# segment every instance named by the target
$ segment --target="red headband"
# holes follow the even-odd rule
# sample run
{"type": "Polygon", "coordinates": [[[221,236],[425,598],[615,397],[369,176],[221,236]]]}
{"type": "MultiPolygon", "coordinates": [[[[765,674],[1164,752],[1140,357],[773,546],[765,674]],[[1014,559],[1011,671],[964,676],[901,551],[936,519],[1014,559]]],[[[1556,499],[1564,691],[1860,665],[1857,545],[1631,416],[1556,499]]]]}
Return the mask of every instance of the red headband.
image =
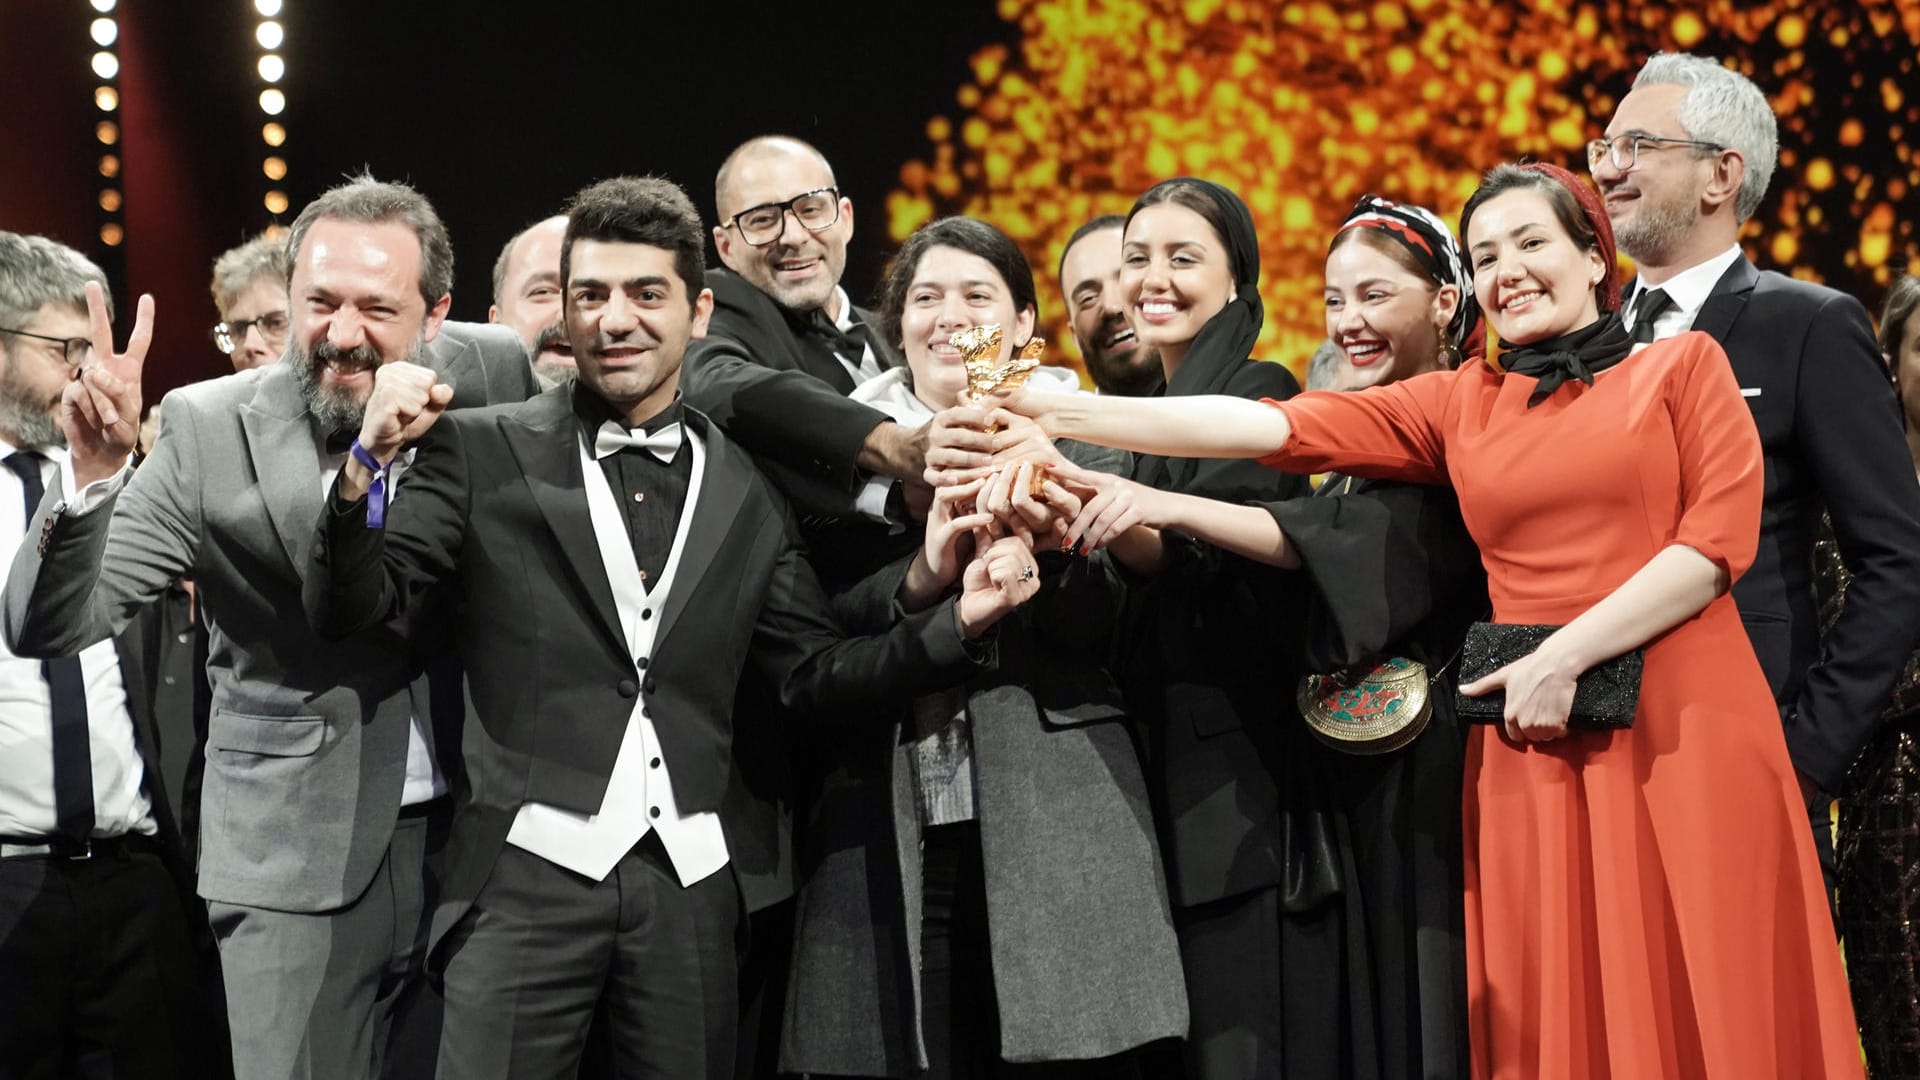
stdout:
{"type": "Polygon", "coordinates": [[[1599,311],[1605,313],[1618,311],[1620,306],[1620,286],[1616,244],[1604,201],[1595,188],[1569,170],[1549,163],[1537,162],[1519,165],[1521,169],[1539,173],[1562,185],[1574,198],[1596,233],[1598,248],[1604,264],[1603,276],[1596,290],[1599,311]]]}

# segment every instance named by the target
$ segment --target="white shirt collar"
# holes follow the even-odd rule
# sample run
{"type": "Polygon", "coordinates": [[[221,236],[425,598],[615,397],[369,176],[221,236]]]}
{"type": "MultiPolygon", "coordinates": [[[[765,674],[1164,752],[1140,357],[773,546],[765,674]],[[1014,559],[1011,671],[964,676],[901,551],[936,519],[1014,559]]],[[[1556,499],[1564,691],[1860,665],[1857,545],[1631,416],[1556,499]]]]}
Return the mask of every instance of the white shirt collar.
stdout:
{"type": "Polygon", "coordinates": [[[1645,281],[1636,279],[1634,295],[1623,299],[1623,307],[1630,307],[1643,291],[1650,287],[1656,287],[1666,291],[1676,310],[1687,314],[1689,324],[1725,272],[1743,254],[1737,243],[1724,252],[1686,269],[1657,286],[1651,286],[1645,281]]]}
{"type": "Polygon", "coordinates": [[[834,291],[834,295],[838,302],[839,314],[834,321],[837,328],[842,331],[850,331],[854,326],[853,311],[853,306],[848,295],[842,286],[836,285],[834,291]]]}

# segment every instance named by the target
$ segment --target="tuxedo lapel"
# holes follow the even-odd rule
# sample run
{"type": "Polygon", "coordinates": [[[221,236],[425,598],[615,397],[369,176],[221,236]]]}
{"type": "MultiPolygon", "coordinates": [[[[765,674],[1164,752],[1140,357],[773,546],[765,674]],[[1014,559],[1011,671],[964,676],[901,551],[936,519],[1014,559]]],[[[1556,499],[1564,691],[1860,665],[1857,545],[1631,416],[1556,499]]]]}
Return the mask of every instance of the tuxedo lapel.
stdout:
{"type": "Polygon", "coordinates": [[[882,331],[882,320],[873,312],[856,306],[853,310],[855,318],[865,326],[869,343],[883,370],[904,366],[903,357],[882,331]]]}
{"type": "Polygon", "coordinates": [[[693,518],[663,612],[656,640],[664,642],[710,567],[742,508],[754,468],[749,459],[723,437],[717,436],[704,417],[688,408],[686,421],[705,438],[705,470],[694,501],[693,518]]]}
{"type": "Polygon", "coordinates": [[[1693,321],[1692,329],[1706,332],[1724,347],[1732,326],[1750,299],[1758,278],[1758,272],[1748,259],[1741,257],[1733,262],[1715,285],[1693,321]]]}
{"type": "Polygon", "coordinates": [[[602,559],[586,499],[578,441],[577,422],[570,406],[570,391],[563,388],[547,392],[523,409],[498,419],[502,433],[521,470],[533,501],[538,506],[580,588],[586,593],[606,633],[626,652],[627,647],[607,571],[602,559]]]}
{"type": "Polygon", "coordinates": [[[273,365],[262,373],[254,399],[242,408],[241,420],[249,455],[270,522],[297,578],[301,578],[312,549],[322,498],[319,484],[320,464],[310,416],[292,371],[283,365],[273,365]]]}

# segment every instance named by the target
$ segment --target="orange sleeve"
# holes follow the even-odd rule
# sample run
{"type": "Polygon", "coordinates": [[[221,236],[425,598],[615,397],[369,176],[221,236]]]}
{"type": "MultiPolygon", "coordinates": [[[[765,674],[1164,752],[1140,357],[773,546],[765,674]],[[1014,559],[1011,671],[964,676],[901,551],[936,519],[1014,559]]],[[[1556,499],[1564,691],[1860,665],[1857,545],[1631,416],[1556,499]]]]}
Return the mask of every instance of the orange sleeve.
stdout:
{"type": "Polygon", "coordinates": [[[1265,465],[1292,472],[1338,471],[1365,478],[1401,480],[1429,484],[1448,484],[1442,418],[1461,373],[1441,371],[1353,392],[1316,391],[1300,394],[1284,402],[1266,402],[1286,413],[1291,431],[1287,440],[1278,451],[1261,459],[1265,465]]]}
{"type": "Polygon", "coordinates": [[[1752,416],[1722,347],[1705,333],[1690,333],[1672,340],[1680,356],[1675,357],[1675,376],[1669,392],[1679,460],[1681,512],[1672,541],[1698,550],[1737,580],[1751,564],[1756,554],[1764,489],[1763,452],[1752,416]]]}

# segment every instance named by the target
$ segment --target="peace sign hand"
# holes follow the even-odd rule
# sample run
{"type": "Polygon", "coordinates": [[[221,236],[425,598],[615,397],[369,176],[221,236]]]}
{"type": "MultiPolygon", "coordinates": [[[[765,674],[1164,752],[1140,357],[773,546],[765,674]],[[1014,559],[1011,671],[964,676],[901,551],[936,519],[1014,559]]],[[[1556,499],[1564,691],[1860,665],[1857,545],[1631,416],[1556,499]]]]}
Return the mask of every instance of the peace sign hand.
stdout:
{"type": "Polygon", "coordinates": [[[104,292],[97,282],[88,281],[85,286],[92,349],[63,390],[58,408],[58,422],[68,441],[76,484],[81,487],[119,472],[136,443],[142,405],[141,378],[152,335],[153,297],[143,294],[137,304],[135,325],[124,352],[115,352],[104,292]]]}

